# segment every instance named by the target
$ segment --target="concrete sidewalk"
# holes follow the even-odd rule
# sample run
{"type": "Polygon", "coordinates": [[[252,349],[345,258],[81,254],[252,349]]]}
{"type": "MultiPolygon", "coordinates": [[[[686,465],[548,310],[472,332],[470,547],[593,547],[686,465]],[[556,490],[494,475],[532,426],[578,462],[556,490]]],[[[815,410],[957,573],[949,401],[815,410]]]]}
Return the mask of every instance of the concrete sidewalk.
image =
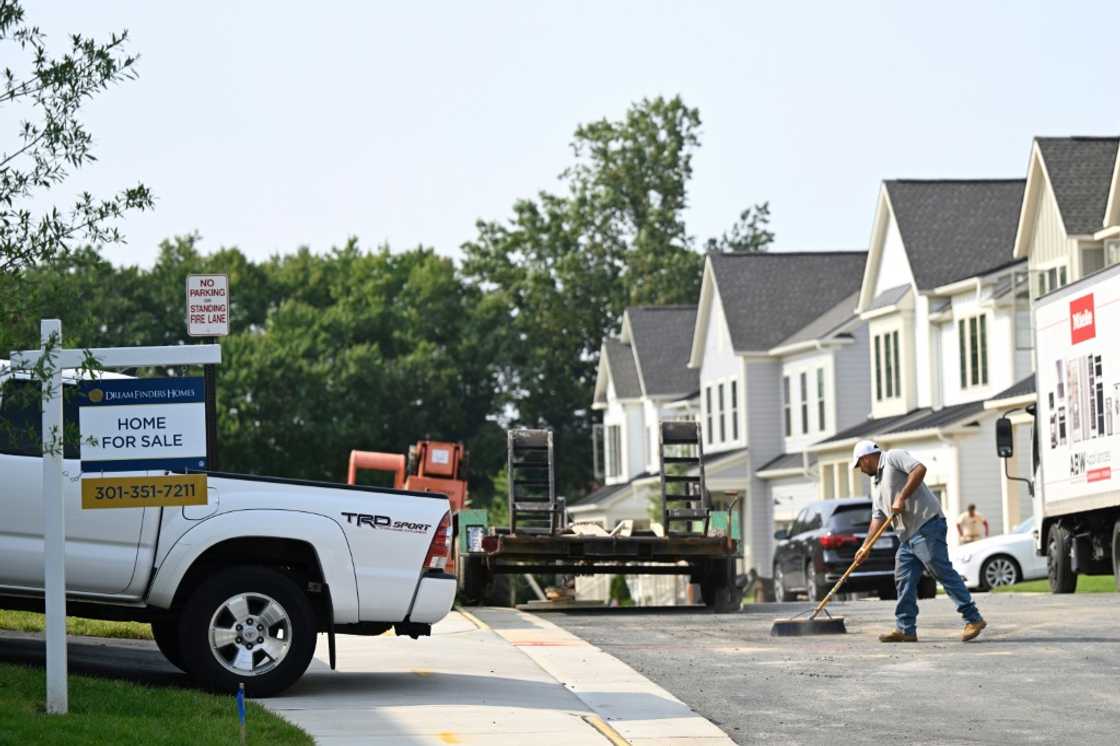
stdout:
{"type": "Polygon", "coordinates": [[[338,636],[338,671],[328,670],[326,637],[320,640],[315,661],[301,680],[283,695],[259,702],[306,730],[321,744],[528,744],[535,746],[601,746],[630,743],[645,746],[687,743],[694,746],[732,743],[718,729],[617,660],[551,624],[529,614],[504,609],[484,610],[466,616],[456,612],[435,627],[431,639],[338,636]]]}

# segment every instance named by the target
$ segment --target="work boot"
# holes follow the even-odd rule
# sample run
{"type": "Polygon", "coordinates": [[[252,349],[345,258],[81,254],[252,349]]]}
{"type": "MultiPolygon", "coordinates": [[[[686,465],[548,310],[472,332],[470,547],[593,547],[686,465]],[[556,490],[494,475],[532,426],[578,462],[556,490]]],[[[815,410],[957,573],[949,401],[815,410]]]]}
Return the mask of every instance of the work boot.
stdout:
{"type": "Polygon", "coordinates": [[[982,619],[977,622],[971,622],[966,624],[962,632],[961,638],[962,642],[966,642],[975,638],[986,628],[987,624],[985,620],[982,619]]]}
{"type": "Polygon", "coordinates": [[[897,629],[889,633],[883,634],[879,636],[879,641],[883,643],[917,642],[918,642],[917,634],[906,634],[897,629]]]}

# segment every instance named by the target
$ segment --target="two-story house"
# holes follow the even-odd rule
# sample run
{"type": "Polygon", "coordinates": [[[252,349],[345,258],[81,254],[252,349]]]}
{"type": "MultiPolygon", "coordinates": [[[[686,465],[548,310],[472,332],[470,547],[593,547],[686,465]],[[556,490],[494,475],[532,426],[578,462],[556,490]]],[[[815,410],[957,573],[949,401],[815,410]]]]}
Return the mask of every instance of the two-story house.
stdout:
{"type": "Polygon", "coordinates": [[[971,502],[987,515],[995,531],[1004,523],[998,464],[994,451],[994,413],[984,409],[984,401],[1030,375],[1029,310],[1023,261],[1011,256],[1024,190],[1024,180],[891,180],[882,184],[856,312],[868,325],[867,383],[871,402],[869,418],[810,447],[818,459],[822,498],[869,494],[870,484],[851,465],[851,447],[861,438],[875,438],[885,448],[902,447],[911,452],[927,466],[926,484],[938,495],[951,519],[971,502]]]}
{"type": "MultiPolygon", "coordinates": [[[[1037,137],[1031,144],[1025,190],[1014,242],[1014,258],[1027,260],[1033,299],[1105,267],[1120,262],[1120,137],[1037,137]]],[[[1036,399],[1033,373],[1008,389],[995,395],[985,406],[990,410],[1011,415],[1016,441],[1016,456],[1009,460],[1006,471],[1014,475],[1031,477],[1030,453],[1032,419],[1021,409],[1036,399]]],[[[1030,499],[1025,484],[1007,478],[1001,468],[1001,484],[1004,504],[1013,507],[1030,499]]],[[[1009,514],[1006,523],[1013,526],[1018,516],[1009,514]]]]}
{"type": "Polygon", "coordinates": [[[668,306],[642,306],[627,308],[623,317],[620,336],[603,340],[592,407],[603,412],[602,436],[598,445],[604,481],[604,487],[568,504],[569,515],[574,520],[599,524],[609,532],[621,520],[633,520],[639,525],[649,521],[649,502],[659,488],[658,421],[662,419],[694,418],[698,375],[687,366],[696,314],[696,306],[672,305],[668,306]]]}
{"type": "Polygon", "coordinates": [[[743,497],[744,569],[755,568],[766,578],[773,549],[775,494],[780,497],[778,510],[787,512],[805,496],[799,485],[808,477],[786,469],[805,469],[799,449],[805,442],[829,435],[848,414],[840,375],[852,368],[848,353],[859,348],[861,330],[850,319],[866,260],[866,252],[773,252],[711,255],[707,256],[688,366],[699,372],[700,412],[708,489],[743,497]],[[796,456],[798,463],[787,464],[780,458],[796,456]]]}

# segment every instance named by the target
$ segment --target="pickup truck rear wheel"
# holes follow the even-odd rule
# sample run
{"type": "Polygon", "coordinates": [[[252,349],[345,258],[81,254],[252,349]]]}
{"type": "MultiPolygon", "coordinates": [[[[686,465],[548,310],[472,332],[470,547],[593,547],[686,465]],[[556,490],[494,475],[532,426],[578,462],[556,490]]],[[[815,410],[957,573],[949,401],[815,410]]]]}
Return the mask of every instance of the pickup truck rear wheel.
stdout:
{"type": "Polygon", "coordinates": [[[217,691],[234,692],[243,681],[247,694],[256,697],[271,696],[289,687],[304,673],[313,655],[316,641],[317,619],[310,601],[297,584],[285,575],[265,567],[245,566],[221,571],[204,581],[184,604],[180,619],[179,640],[188,671],[198,684],[217,691]]]}
{"type": "Polygon", "coordinates": [[[169,662],[181,670],[186,671],[181,652],[179,637],[179,626],[175,620],[152,621],[151,626],[153,638],[160,651],[169,662]]]}

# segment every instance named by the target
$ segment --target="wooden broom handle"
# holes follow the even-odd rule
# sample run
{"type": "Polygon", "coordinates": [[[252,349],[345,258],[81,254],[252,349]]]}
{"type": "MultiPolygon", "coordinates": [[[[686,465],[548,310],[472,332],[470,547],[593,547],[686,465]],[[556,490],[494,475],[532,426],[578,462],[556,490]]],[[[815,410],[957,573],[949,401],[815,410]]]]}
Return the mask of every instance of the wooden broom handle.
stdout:
{"type": "MultiPolygon", "coordinates": [[[[853,562],[825,597],[817,606],[809,618],[811,620],[816,618],[816,617],[830,601],[849,576],[858,566],[854,559],[853,562]]],[[[891,526],[893,519],[896,513],[892,513],[879,527],[865,544],[866,546],[873,547],[874,543],[878,540],[887,527],[891,526]]]]}

